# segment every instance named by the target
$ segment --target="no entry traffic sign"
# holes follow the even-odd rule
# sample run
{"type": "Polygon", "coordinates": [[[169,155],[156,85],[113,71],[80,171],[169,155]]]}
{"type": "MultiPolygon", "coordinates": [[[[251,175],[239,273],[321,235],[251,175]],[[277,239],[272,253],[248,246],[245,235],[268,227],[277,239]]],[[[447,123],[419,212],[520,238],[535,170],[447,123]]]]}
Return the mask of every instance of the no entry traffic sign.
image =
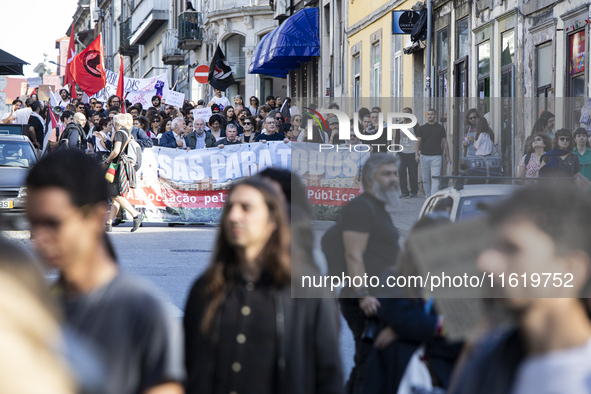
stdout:
{"type": "Polygon", "coordinates": [[[194,73],[195,78],[197,82],[204,84],[208,82],[209,68],[209,66],[205,65],[201,65],[196,68],[196,69],[194,73]]]}

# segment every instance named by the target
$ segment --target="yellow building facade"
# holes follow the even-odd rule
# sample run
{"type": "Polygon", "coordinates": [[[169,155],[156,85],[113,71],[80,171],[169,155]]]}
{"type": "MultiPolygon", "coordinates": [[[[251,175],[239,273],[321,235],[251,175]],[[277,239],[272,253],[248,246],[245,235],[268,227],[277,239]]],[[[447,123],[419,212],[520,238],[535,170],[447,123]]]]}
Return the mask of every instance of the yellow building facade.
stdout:
{"type": "Polygon", "coordinates": [[[405,105],[411,105],[410,100],[392,100],[390,105],[377,98],[392,98],[422,96],[422,92],[417,92],[417,87],[413,86],[413,56],[404,55],[403,49],[409,39],[409,35],[392,35],[392,10],[408,10],[415,4],[417,0],[404,2],[383,0],[352,0],[348,5],[348,17],[347,40],[349,57],[348,74],[348,87],[349,97],[357,97],[357,107],[390,106],[382,109],[399,110],[405,105]]]}

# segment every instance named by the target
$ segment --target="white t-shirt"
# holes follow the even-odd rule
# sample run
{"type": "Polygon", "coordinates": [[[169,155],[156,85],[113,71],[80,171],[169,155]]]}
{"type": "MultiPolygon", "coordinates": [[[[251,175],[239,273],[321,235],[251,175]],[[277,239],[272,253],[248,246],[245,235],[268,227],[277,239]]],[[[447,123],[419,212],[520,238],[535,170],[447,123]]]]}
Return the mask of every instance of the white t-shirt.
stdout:
{"type": "Polygon", "coordinates": [[[492,146],[493,144],[489,134],[482,132],[484,133],[481,133],[478,139],[474,144],[474,146],[476,149],[476,155],[481,156],[486,156],[491,154],[492,150],[492,146]]]}
{"type": "Polygon", "coordinates": [[[217,96],[214,96],[211,101],[218,105],[220,107],[220,111],[224,111],[223,110],[225,107],[230,105],[230,103],[227,97],[223,96],[218,98],[217,96]]]}
{"type": "Polygon", "coordinates": [[[585,345],[565,350],[557,351],[544,355],[525,359],[518,368],[515,382],[513,387],[512,394],[527,394],[531,393],[542,394],[552,394],[591,393],[591,351],[591,338],[585,345]]]}
{"type": "Polygon", "coordinates": [[[173,136],[174,134],[175,139],[177,142],[180,141],[182,142],[182,146],[178,148],[181,148],[186,149],[186,142],[184,136],[178,134],[173,131],[173,136]]]}
{"type": "Polygon", "coordinates": [[[28,124],[29,119],[32,112],[32,108],[22,108],[20,109],[15,111],[14,114],[15,120],[15,124],[28,124]]]}
{"type": "MultiPolygon", "coordinates": [[[[3,123],[11,114],[12,113],[9,112],[5,113],[2,117],[1,122],[3,123]]],[[[11,123],[16,124],[16,119],[11,123]]]]}

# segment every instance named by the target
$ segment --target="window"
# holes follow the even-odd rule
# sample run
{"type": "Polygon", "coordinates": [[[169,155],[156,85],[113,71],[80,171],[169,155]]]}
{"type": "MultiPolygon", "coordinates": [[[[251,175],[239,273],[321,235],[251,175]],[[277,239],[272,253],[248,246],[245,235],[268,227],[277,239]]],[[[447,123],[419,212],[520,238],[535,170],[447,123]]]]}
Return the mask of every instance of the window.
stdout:
{"type": "Polygon", "coordinates": [[[490,97],[490,41],[486,41],[478,45],[478,65],[477,69],[478,83],[478,94],[480,98],[485,98],[490,97]]]}
{"type": "MultiPolygon", "coordinates": [[[[392,91],[392,96],[400,98],[403,96],[402,87],[402,50],[404,35],[393,35],[393,42],[394,46],[393,50],[394,58],[393,64],[392,91]]],[[[395,100],[394,110],[401,110],[401,100],[395,100]]]]}
{"type": "Polygon", "coordinates": [[[457,21],[456,29],[457,33],[457,58],[459,59],[469,55],[469,51],[468,41],[469,37],[469,22],[467,17],[457,21]]]}
{"type": "Polygon", "coordinates": [[[359,107],[359,100],[361,93],[361,75],[360,77],[361,70],[360,55],[358,54],[353,57],[354,84],[353,89],[355,100],[355,105],[357,110],[359,107]]]}
{"type": "Polygon", "coordinates": [[[508,65],[512,65],[514,61],[514,54],[515,50],[514,45],[514,30],[510,30],[501,34],[501,68],[508,65]]]}
{"type": "Polygon", "coordinates": [[[448,55],[448,32],[446,28],[438,32],[437,37],[437,66],[439,70],[447,69],[448,55]]]}
{"type": "Polygon", "coordinates": [[[567,118],[570,118],[570,127],[573,129],[578,126],[578,121],[580,117],[581,108],[586,100],[584,99],[585,89],[585,31],[582,30],[569,36],[569,45],[568,50],[569,52],[567,69],[569,70],[568,86],[569,96],[575,98],[570,102],[569,111],[567,118]]]}
{"type": "Polygon", "coordinates": [[[548,67],[548,65],[553,64],[552,59],[552,42],[547,42],[536,47],[536,90],[537,104],[536,113],[541,113],[541,111],[546,110],[554,112],[553,106],[549,98],[551,94],[552,72],[552,67],[548,67]]]}
{"type": "Polygon", "coordinates": [[[448,54],[448,32],[447,27],[437,33],[437,73],[438,77],[437,86],[437,96],[442,97],[447,97],[447,76],[448,54]]]}
{"type": "Polygon", "coordinates": [[[373,68],[372,66],[373,92],[373,97],[380,97],[380,68],[381,52],[381,48],[380,41],[372,46],[373,68]]]}

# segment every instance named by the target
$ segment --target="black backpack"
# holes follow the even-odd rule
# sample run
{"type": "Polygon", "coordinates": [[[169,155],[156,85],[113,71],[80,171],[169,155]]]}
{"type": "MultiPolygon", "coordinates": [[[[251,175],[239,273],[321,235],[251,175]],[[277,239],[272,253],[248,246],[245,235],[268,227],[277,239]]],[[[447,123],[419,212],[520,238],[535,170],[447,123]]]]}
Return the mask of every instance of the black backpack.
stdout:
{"type": "MultiPolygon", "coordinates": [[[[333,276],[342,276],[343,273],[347,273],[347,265],[345,255],[345,250],[343,238],[342,219],[338,221],[330,228],[326,231],[321,240],[321,248],[326,258],[328,270],[328,275],[333,276]]],[[[366,200],[372,212],[372,214],[375,218],[375,211],[372,203],[366,200]]]]}

